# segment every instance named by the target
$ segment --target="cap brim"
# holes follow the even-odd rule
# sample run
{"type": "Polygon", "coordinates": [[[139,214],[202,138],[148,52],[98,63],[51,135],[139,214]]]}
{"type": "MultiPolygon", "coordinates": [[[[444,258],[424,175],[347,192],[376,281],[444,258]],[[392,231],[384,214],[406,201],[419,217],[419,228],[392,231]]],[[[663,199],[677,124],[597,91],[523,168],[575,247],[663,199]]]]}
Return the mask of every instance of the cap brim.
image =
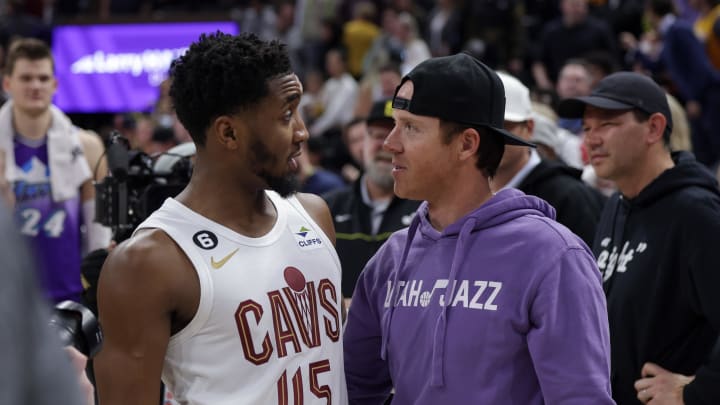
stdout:
{"type": "Polygon", "coordinates": [[[489,126],[482,126],[494,133],[502,136],[505,144],[509,145],[513,145],[526,146],[535,148],[536,146],[535,144],[524,140],[503,129],[501,129],[489,126]]]}
{"type": "Polygon", "coordinates": [[[558,113],[561,117],[568,118],[582,118],[587,105],[603,109],[614,110],[626,110],[634,108],[633,106],[628,104],[607,98],[598,96],[586,96],[584,97],[570,98],[561,101],[558,106],[558,113]]]}

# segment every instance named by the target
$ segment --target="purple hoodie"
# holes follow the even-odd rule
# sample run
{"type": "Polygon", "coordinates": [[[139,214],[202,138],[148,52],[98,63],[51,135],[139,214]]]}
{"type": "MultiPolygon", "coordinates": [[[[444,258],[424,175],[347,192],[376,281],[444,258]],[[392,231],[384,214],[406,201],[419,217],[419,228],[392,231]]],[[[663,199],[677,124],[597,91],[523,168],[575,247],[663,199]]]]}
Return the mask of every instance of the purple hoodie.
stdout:
{"type": "Polygon", "coordinates": [[[393,386],[395,390],[393,404],[522,404],[614,404],[610,394],[609,337],[606,304],[598,268],[591,252],[581,239],[553,220],[555,210],[543,200],[509,188],[498,193],[483,205],[439,233],[427,220],[427,203],[423,203],[409,228],[395,233],[370,261],[359,278],[353,297],[344,336],[345,370],[351,404],[381,404],[393,386]]]}

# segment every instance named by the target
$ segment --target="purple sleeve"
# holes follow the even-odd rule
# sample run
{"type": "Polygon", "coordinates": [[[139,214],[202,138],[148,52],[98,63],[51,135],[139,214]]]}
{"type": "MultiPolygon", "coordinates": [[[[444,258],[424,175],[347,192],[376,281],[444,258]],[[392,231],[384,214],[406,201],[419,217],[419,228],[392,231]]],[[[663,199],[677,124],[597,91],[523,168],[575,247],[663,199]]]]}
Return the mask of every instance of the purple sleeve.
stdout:
{"type": "Polygon", "coordinates": [[[603,291],[599,271],[592,255],[584,249],[574,247],[564,252],[538,285],[530,311],[533,327],[527,335],[528,346],[540,384],[545,403],[574,405],[583,404],[613,404],[610,385],[610,339],[605,296],[603,291]]]}
{"type": "Polygon", "coordinates": [[[382,249],[368,264],[359,277],[352,299],[344,334],[344,363],[348,392],[349,404],[382,404],[389,395],[392,388],[392,383],[388,363],[380,357],[382,336],[381,325],[381,315],[378,311],[377,297],[373,296],[372,292],[381,290],[377,285],[378,263],[384,263],[376,257],[384,250],[382,249]]]}

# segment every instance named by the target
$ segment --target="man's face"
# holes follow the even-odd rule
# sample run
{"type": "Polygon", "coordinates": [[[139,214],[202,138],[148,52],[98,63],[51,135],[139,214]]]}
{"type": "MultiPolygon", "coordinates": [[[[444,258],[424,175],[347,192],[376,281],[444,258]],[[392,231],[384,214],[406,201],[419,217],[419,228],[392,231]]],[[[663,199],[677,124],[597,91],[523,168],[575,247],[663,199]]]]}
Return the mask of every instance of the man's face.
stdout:
{"type": "MultiPolygon", "coordinates": [[[[440,128],[440,122],[438,118],[416,115],[404,110],[393,109],[393,117],[395,121],[395,126],[386,139],[383,146],[385,150],[393,155],[392,162],[393,168],[392,173],[394,180],[394,192],[398,197],[415,200],[426,200],[432,203],[448,198],[447,194],[451,184],[456,182],[454,169],[458,160],[452,152],[452,144],[445,144],[440,128]]],[[[414,89],[412,82],[408,80],[398,90],[397,96],[411,101],[414,89]]]]}
{"type": "Polygon", "coordinates": [[[647,147],[644,141],[645,135],[648,130],[648,123],[637,121],[632,111],[603,110],[592,106],[587,106],[583,117],[583,129],[584,143],[587,149],[591,163],[598,177],[615,181],[620,181],[637,175],[639,167],[643,164],[647,147]]]}
{"type": "Polygon", "coordinates": [[[557,93],[560,99],[584,96],[589,95],[591,91],[592,79],[587,69],[583,65],[570,64],[563,67],[559,76],[556,88],[557,93]]]}
{"type": "Polygon", "coordinates": [[[57,81],[54,75],[52,62],[49,58],[33,60],[23,58],[16,60],[14,68],[11,74],[4,77],[3,82],[4,89],[12,96],[15,108],[27,114],[36,115],[43,113],[48,110],[57,88],[57,81]]]}
{"type": "Polygon", "coordinates": [[[383,150],[383,145],[385,140],[393,128],[394,124],[391,120],[368,123],[367,130],[367,134],[364,138],[363,146],[364,164],[365,169],[368,179],[384,190],[392,190],[394,181],[392,175],[392,154],[383,150]]]}
{"type": "MultiPolygon", "coordinates": [[[[519,171],[525,164],[529,155],[529,149],[527,146],[513,145],[505,145],[504,153],[497,171],[510,170],[513,172],[519,171]]],[[[525,140],[529,140],[532,134],[528,121],[518,122],[504,121],[504,129],[525,140]]]]}
{"type": "Polygon", "coordinates": [[[365,121],[360,121],[352,125],[347,128],[345,142],[346,142],[346,146],[353,160],[359,165],[363,164],[363,153],[365,139],[367,135],[367,127],[365,121]]]}
{"type": "Polygon", "coordinates": [[[297,187],[297,181],[296,176],[299,166],[296,158],[300,152],[301,143],[308,139],[308,133],[304,123],[297,109],[302,93],[302,87],[299,80],[294,74],[290,74],[268,81],[269,95],[258,105],[258,113],[250,124],[251,130],[250,143],[248,155],[242,158],[249,160],[251,169],[255,174],[266,182],[268,187],[285,197],[295,192],[297,187]]]}

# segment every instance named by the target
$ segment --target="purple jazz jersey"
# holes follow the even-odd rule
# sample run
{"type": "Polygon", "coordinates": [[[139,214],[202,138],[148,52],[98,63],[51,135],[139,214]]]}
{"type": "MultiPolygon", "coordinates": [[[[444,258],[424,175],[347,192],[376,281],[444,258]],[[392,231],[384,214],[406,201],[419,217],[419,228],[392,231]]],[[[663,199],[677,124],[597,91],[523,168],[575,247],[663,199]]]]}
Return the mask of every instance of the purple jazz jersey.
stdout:
{"type": "Polygon", "coordinates": [[[57,203],[52,200],[48,161],[47,143],[34,148],[15,140],[14,149],[18,178],[14,185],[16,199],[15,216],[21,231],[29,240],[37,264],[39,277],[46,295],[54,303],[69,299],[77,301],[83,289],[80,276],[81,252],[81,238],[80,229],[81,219],[80,200],[79,196],[57,203]]]}

